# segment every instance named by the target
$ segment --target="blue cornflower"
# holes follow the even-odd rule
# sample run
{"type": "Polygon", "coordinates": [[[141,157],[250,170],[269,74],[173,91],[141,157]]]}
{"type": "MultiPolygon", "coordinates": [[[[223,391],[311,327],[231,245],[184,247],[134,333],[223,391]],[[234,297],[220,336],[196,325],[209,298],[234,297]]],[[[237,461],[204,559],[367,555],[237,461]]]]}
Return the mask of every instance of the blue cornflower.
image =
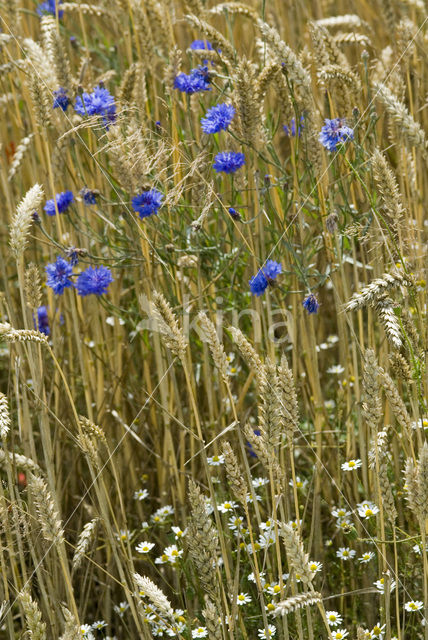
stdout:
{"type": "Polygon", "coordinates": [[[219,152],[215,157],[215,161],[213,164],[213,168],[218,172],[224,172],[230,174],[235,172],[245,164],[245,157],[243,153],[229,152],[219,152]]]}
{"type": "Polygon", "coordinates": [[[49,321],[46,306],[40,306],[37,310],[37,323],[35,318],[33,318],[35,327],[39,332],[44,333],[47,337],[51,333],[49,325],[49,321]]]}
{"type": "Polygon", "coordinates": [[[222,103],[215,106],[208,110],[205,118],[201,118],[202,129],[207,134],[213,134],[218,132],[221,130],[226,130],[232,121],[235,114],[235,109],[233,106],[222,103]]]}
{"type": "Polygon", "coordinates": [[[177,75],[174,81],[174,88],[175,88],[190,95],[191,94],[201,91],[207,91],[211,90],[210,83],[210,78],[207,66],[199,66],[191,71],[189,76],[184,73],[177,75]]]}
{"type": "MultiPolygon", "coordinates": [[[[56,17],[56,0],[47,0],[41,3],[37,8],[36,11],[39,16],[44,16],[42,15],[50,14],[56,17]]],[[[58,10],[58,16],[61,20],[64,12],[62,10],[58,10]]],[[[58,5],[62,4],[62,0],[58,0],[58,5]]]]}
{"type": "Polygon", "coordinates": [[[268,260],[263,268],[259,270],[257,274],[250,279],[249,283],[251,292],[255,295],[260,296],[266,289],[268,285],[273,283],[276,278],[282,271],[282,265],[272,260],[268,260]]]}
{"type": "Polygon", "coordinates": [[[132,198],[132,206],[134,210],[139,213],[139,217],[142,218],[158,213],[158,210],[162,204],[163,194],[156,189],[151,189],[143,193],[132,198]]]}
{"type": "Polygon", "coordinates": [[[96,198],[98,194],[98,192],[93,191],[85,187],[80,190],[80,194],[83,199],[84,204],[89,205],[97,204],[96,203],[96,198]]]}
{"type": "Polygon", "coordinates": [[[344,118],[337,118],[333,119],[325,119],[325,124],[322,128],[319,137],[321,144],[330,151],[335,151],[338,145],[354,138],[354,133],[353,129],[346,125],[344,118]]]}
{"type": "Polygon", "coordinates": [[[231,206],[228,210],[229,213],[232,218],[236,220],[242,220],[241,214],[235,209],[232,207],[231,206]]]}
{"type": "Polygon", "coordinates": [[[48,277],[47,278],[46,284],[53,289],[54,293],[60,295],[63,293],[65,288],[72,287],[73,284],[70,278],[73,272],[73,266],[63,258],[59,256],[55,263],[48,264],[45,268],[48,277]]]}
{"type": "Polygon", "coordinates": [[[97,267],[89,267],[84,271],[80,273],[76,281],[77,293],[82,296],[92,295],[90,294],[99,295],[107,293],[107,289],[109,285],[113,280],[110,269],[103,266],[97,267]]]}
{"type": "MultiPolygon", "coordinates": [[[[60,214],[66,211],[74,199],[74,195],[71,191],[67,191],[56,194],[55,198],[58,210],[60,214]]],[[[44,207],[44,210],[47,215],[52,216],[56,215],[55,204],[54,199],[48,199],[44,207]]]]}
{"type": "MultiPolygon", "coordinates": [[[[283,129],[286,135],[290,137],[290,136],[295,137],[296,135],[296,119],[292,118],[290,122],[290,126],[285,125],[284,124],[283,129]]],[[[301,132],[304,127],[304,118],[305,117],[301,116],[300,121],[300,123],[297,129],[297,134],[299,138],[301,136],[301,132]]]]}
{"type": "Polygon", "coordinates": [[[318,311],[319,305],[319,304],[315,295],[311,293],[307,297],[303,302],[302,304],[309,314],[315,313],[318,311]]]}
{"type": "Polygon", "coordinates": [[[274,280],[282,271],[282,266],[281,264],[277,262],[272,260],[268,260],[263,268],[263,272],[268,280],[274,280]]]}
{"type": "Polygon", "coordinates": [[[66,88],[61,87],[57,90],[53,91],[54,99],[53,104],[53,108],[61,108],[65,112],[67,108],[70,103],[70,101],[67,95],[68,92],[66,88]]]}
{"type": "Polygon", "coordinates": [[[116,108],[114,98],[106,88],[100,86],[96,86],[91,93],[83,92],[82,96],[77,96],[74,107],[75,111],[82,116],[89,115],[100,115],[104,116],[104,122],[108,121],[112,122],[115,120],[116,108]]]}
{"type": "Polygon", "coordinates": [[[204,49],[209,50],[213,50],[213,47],[211,43],[207,40],[194,40],[190,45],[190,49],[195,50],[199,50],[204,49]]]}

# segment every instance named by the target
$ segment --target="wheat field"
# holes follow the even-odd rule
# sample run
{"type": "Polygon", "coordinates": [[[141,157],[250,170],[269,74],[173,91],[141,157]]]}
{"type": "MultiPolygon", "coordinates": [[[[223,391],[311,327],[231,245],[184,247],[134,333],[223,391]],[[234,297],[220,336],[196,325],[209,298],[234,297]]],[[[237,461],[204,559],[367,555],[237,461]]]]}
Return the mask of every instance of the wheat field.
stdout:
{"type": "Polygon", "coordinates": [[[56,0],[0,0],[0,201],[0,639],[108,639],[319,640],[428,640],[428,397],[427,250],[428,228],[428,10],[425,0],[282,0],[95,0],[94,4],[56,0]]]}

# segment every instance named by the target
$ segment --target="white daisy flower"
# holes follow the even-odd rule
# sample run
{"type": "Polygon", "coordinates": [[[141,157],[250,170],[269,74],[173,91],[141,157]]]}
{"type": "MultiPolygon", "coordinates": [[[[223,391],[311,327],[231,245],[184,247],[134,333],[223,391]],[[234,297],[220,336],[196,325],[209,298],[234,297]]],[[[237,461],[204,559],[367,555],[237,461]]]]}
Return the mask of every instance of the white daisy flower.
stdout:
{"type": "MultiPolygon", "coordinates": [[[[265,572],[261,572],[259,573],[260,581],[262,587],[266,584],[265,577],[265,572]]],[[[250,582],[252,582],[256,584],[257,582],[255,574],[253,572],[249,574],[247,578],[250,582]]]]}
{"type": "Polygon", "coordinates": [[[309,568],[312,573],[316,573],[322,570],[322,563],[321,563],[317,561],[309,561],[309,568]]]}
{"type": "Polygon", "coordinates": [[[239,593],[237,597],[237,602],[238,606],[242,606],[252,601],[252,598],[246,593],[239,593]]]}
{"type": "Polygon", "coordinates": [[[386,624],[381,625],[381,624],[382,623],[378,622],[377,623],[370,632],[370,638],[376,638],[379,640],[383,640],[384,636],[384,632],[386,625],[386,624]]]}
{"type": "Polygon", "coordinates": [[[151,549],[155,546],[154,543],[153,543],[145,541],[140,543],[135,547],[135,548],[138,553],[144,554],[150,552],[151,549]]]}
{"type": "MultiPolygon", "coordinates": [[[[385,591],[385,580],[386,579],[382,578],[373,583],[379,592],[384,593],[385,591]]],[[[396,585],[396,584],[395,580],[391,580],[390,583],[390,592],[391,592],[395,589],[396,585]]]]}
{"type": "Polygon", "coordinates": [[[92,624],[92,628],[96,630],[101,630],[107,626],[107,623],[103,620],[99,620],[101,621],[97,621],[92,624]]]}
{"type": "MultiPolygon", "coordinates": [[[[307,479],[303,479],[303,480],[298,476],[297,475],[295,479],[296,481],[296,488],[298,489],[302,489],[306,487],[308,483],[308,481],[307,479]]],[[[292,479],[290,479],[289,484],[289,486],[294,487],[294,484],[292,479]]]]}
{"type": "Polygon", "coordinates": [[[215,455],[207,458],[207,461],[210,466],[219,466],[223,464],[224,464],[225,459],[223,454],[219,455],[215,455]]]}
{"type": "Polygon", "coordinates": [[[242,516],[233,516],[229,518],[228,523],[229,528],[233,531],[238,530],[242,530],[244,522],[244,520],[242,516]]]}
{"type": "Polygon", "coordinates": [[[149,495],[149,493],[147,489],[140,489],[134,492],[134,499],[141,501],[148,497],[149,495]]]}
{"type": "Polygon", "coordinates": [[[192,638],[202,638],[207,636],[208,634],[206,627],[199,627],[193,630],[192,631],[192,638]]]}
{"type": "Polygon", "coordinates": [[[218,510],[222,513],[226,513],[238,507],[238,504],[234,501],[227,501],[225,502],[224,502],[218,506],[218,510]]]}
{"type": "Polygon", "coordinates": [[[327,373],[335,374],[338,375],[344,372],[345,370],[345,369],[342,365],[338,364],[339,365],[334,365],[330,367],[327,369],[327,373]]]}
{"type": "Polygon", "coordinates": [[[409,612],[412,612],[417,611],[422,609],[424,605],[422,601],[415,601],[411,600],[413,601],[406,602],[404,606],[405,610],[409,612]]]}
{"type": "Polygon", "coordinates": [[[166,556],[168,562],[175,563],[183,554],[183,550],[179,550],[176,545],[172,545],[165,548],[162,557],[166,556]]]}
{"type": "Polygon", "coordinates": [[[363,503],[358,506],[358,514],[363,518],[369,518],[378,513],[379,513],[379,509],[375,504],[371,503],[363,503]]]}
{"type": "Polygon", "coordinates": [[[351,516],[351,512],[343,508],[336,508],[332,510],[332,513],[333,517],[340,518],[346,518],[349,516],[351,516]]]}
{"type": "Polygon", "coordinates": [[[259,629],[258,630],[258,637],[263,640],[271,638],[276,635],[276,628],[274,625],[270,624],[269,623],[267,631],[265,628],[259,629]]]}
{"type": "Polygon", "coordinates": [[[342,623],[342,617],[338,612],[334,611],[326,611],[326,616],[328,624],[333,627],[337,626],[342,623]]]}
{"type": "Polygon", "coordinates": [[[339,629],[331,632],[333,640],[342,640],[345,638],[349,635],[349,632],[347,630],[343,629],[339,629]]]}
{"type": "Polygon", "coordinates": [[[80,626],[80,631],[82,638],[84,638],[90,640],[95,640],[95,636],[92,632],[92,626],[87,624],[84,624],[80,626]]]}
{"type": "Polygon", "coordinates": [[[175,539],[177,540],[185,536],[187,532],[187,528],[186,527],[183,531],[180,527],[174,526],[171,527],[173,533],[175,534],[175,539]]]}
{"type": "Polygon", "coordinates": [[[368,563],[371,560],[375,557],[375,553],[370,551],[364,553],[358,558],[358,562],[362,564],[368,563]]]}
{"type": "Polygon", "coordinates": [[[351,549],[347,547],[341,547],[336,552],[336,556],[339,558],[343,560],[347,560],[351,559],[356,556],[356,551],[351,549]]]}
{"type": "Polygon", "coordinates": [[[123,615],[129,607],[129,605],[125,600],[124,602],[120,602],[119,605],[114,605],[114,610],[121,618],[123,615]]]}
{"type": "Polygon", "coordinates": [[[257,477],[252,479],[252,484],[254,488],[258,488],[263,486],[269,483],[269,480],[266,478],[261,477],[257,477]]]}
{"type": "Polygon", "coordinates": [[[341,465],[342,470],[347,471],[352,471],[362,466],[362,461],[359,459],[353,459],[346,462],[341,465]]]}

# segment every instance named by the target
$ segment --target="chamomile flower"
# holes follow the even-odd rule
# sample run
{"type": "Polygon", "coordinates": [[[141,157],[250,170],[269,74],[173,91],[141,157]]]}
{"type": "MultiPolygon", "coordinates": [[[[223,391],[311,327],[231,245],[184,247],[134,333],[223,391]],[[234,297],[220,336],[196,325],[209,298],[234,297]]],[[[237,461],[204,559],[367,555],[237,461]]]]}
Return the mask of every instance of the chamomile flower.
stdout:
{"type": "Polygon", "coordinates": [[[252,479],[252,484],[254,488],[259,488],[269,483],[269,479],[261,477],[257,477],[252,479]]]}
{"type": "Polygon", "coordinates": [[[237,601],[236,601],[238,606],[242,606],[251,602],[252,600],[252,598],[246,593],[239,593],[237,597],[237,601]]]}
{"type": "Polygon", "coordinates": [[[258,630],[258,637],[262,640],[271,638],[275,636],[276,632],[276,628],[273,624],[269,624],[267,630],[265,628],[259,629],[258,630]]]}
{"type": "Polygon", "coordinates": [[[183,531],[180,527],[174,526],[171,527],[173,534],[174,532],[175,538],[176,540],[180,539],[185,536],[187,532],[187,528],[186,527],[183,531]]]}
{"type": "MultiPolygon", "coordinates": [[[[306,479],[302,479],[298,476],[297,475],[295,479],[296,483],[296,488],[298,489],[302,489],[306,487],[308,483],[308,480],[306,479]]],[[[294,487],[294,484],[292,479],[290,479],[289,484],[290,487],[294,487]]]]}
{"type": "Polygon", "coordinates": [[[233,516],[229,518],[228,523],[229,528],[233,531],[237,530],[241,530],[243,527],[244,521],[243,517],[239,516],[233,516]]]}
{"type": "Polygon", "coordinates": [[[226,501],[219,505],[218,506],[218,510],[222,513],[227,513],[231,511],[233,511],[233,509],[237,508],[238,504],[234,501],[226,501]]]}
{"type": "Polygon", "coordinates": [[[165,548],[163,553],[162,558],[166,558],[166,561],[175,564],[179,558],[181,558],[183,554],[183,550],[179,550],[176,545],[172,545],[165,548]]]}
{"type": "Polygon", "coordinates": [[[215,455],[207,458],[208,464],[211,466],[219,466],[223,464],[224,464],[225,459],[223,454],[219,455],[215,455]]]}
{"type": "MultiPolygon", "coordinates": [[[[373,583],[377,590],[381,593],[385,593],[385,580],[386,579],[382,578],[373,583]]],[[[391,579],[390,584],[390,592],[391,592],[395,589],[396,585],[396,581],[391,579]]]]}
{"type": "Polygon", "coordinates": [[[349,518],[340,518],[336,520],[335,524],[336,528],[343,531],[347,531],[351,526],[351,522],[349,518]]]}
{"type": "Polygon", "coordinates": [[[358,505],[358,513],[361,517],[366,519],[371,517],[376,514],[379,513],[379,508],[374,504],[369,502],[365,502],[358,505]]]}
{"type": "Polygon", "coordinates": [[[315,574],[316,573],[320,572],[322,569],[323,564],[317,561],[310,561],[309,564],[309,568],[311,572],[315,574]]]}
{"type": "Polygon", "coordinates": [[[141,501],[148,497],[149,495],[149,493],[147,489],[140,489],[134,492],[134,499],[141,501]]]}
{"type": "Polygon", "coordinates": [[[277,596],[280,595],[281,591],[281,587],[279,582],[274,582],[276,583],[272,583],[267,586],[266,587],[265,591],[269,594],[273,596],[277,596]]]}
{"type": "MultiPolygon", "coordinates": [[[[419,542],[412,547],[413,550],[416,554],[421,555],[422,551],[422,542],[419,542]]],[[[426,552],[428,552],[428,544],[427,542],[426,548],[426,552]]]]}
{"type": "Polygon", "coordinates": [[[411,600],[413,601],[406,602],[404,606],[405,610],[409,612],[420,611],[423,607],[423,602],[421,601],[415,601],[411,600]]]}
{"type": "Polygon", "coordinates": [[[375,553],[370,551],[364,553],[358,558],[358,562],[362,564],[368,563],[371,560],[375,557],[375,553]]]}
{"type": "Polygon", "coordinates": [[[342,617],[338,612],[334,611],[326,611],[326,616],[328,624],[333,627],[337,626],[343,622],[342,617]]]}
{"type": "Polygon", "coordinates": [[[258,542],[261,548],[267,548],[276,542],[276,538],[275,534],[273,530],[269,530],[260,535],[259,538],[258,542]]]}
{"type": "Polygon", "coordinates": [[[203,638],[207,636],[208,634],[206,627],[203,627],[201,626],[197,628],[192,630],[192,638],[203,638]]]}
{"type": "Polygon", "coordinates": [[[101,630],[107,626],[107,623],[103,620],[99,620],[101,621],[97,621],[92,624],[92,628],[95,630],[101,630]]]}
{"type": "Polygon", "coordinates": [[[416,430],[417,429],[428,429],[428,418],[422,418],[417,421],[413,422],[411,425],[412,429],[416,430]]]}
{"type": "Polygon", "coordinates": [[[80,633],[83,639],[84,638],[90,640],[95,640],[95,636],[92,632],[92,626],[87,624],[84,624],[80,626],[80,633]]]}
{"type": "MultiPolygon", "coordinates": [[[[265,576],[266,575],[265,572],[260,572],[259,574],[261,586],[263,587],[266,583],[265,576]]],[[[254,583],[257,584],[257,582],[255,574],[253,572],[249,574],[247,578],[249,581],[254,583]]]]}
{"type": "Polygon", "coordinates": [[[337,630],[333,630],[331,633],[333,639],[336,640],[342,640],[348,636],[349,634],[349,632],[347,630],[343,629],[339,629],[337,630]]]}
{"type": "Polygon", "coordinates": [[[330,367],[327,369],[327,373],[335,374],[338,375],[344,372],[345,370],[345,369],[342,365],[338,364],[339,365],[334,365],[330,367]]]}
{"type": "Polygon", "coordinates": [[[341,465],[342,470],[347,471],[352,471],[357,469],[362,466],[362,461],[359,459],[351,459],[341,465]]]}
{"type": "Polygon", "coordinates": [[[154,543],[153,543],[145,541],[140,543],[135,547],[135,548],[138,553],[144,554],[149,553],[151,549],[155,546],[154,543]]]}
{"type": "Polygon", "coordinates": [[[273,530],[275,523],[275,521],[270,519],[266,521],[262,521],[260,524],[260,529],[263,531],[269,531],[273,530]]]}
{"type": "Polygon", "coordinates": [[[351,516],[351,512],[346,510],[347,509],[341,508],[339,507],[332,510],[332,513],[333,517],[338,518],[346,518],[350,516],[351,516]]]}
{"type": "Polygon", "coordinates": [[[342,560],[348,560],[354,558],[356,554],[356,551],[351,549],[347,547],[340,547],[336,552],[336,556],[342,560]]]}
{"type": "Polygon", "coordinates": [[[370,632],[370,638],[376,638],[379,640],[383,640],[384,636],[384,632],[386,625],[386,624],[381,625],[381,624],[382,623],[378,622],[377,623],[370,632]]]}
{"type": "Polygon", "coordinates": [[[122,617],[129,607],[129,605],[125,600],[124,602],[120,602],[119,605],[114,605],[114,611],[121,617],[122,617]]]}
{"type": "Polygon", "coordinates": [[[168,517],[174,513],[174,508],[170,505],[165,505],[165,506],[158,509],[154,513],[151,518],[153,522],[158,523],[163,523],[168,517]]]}
{"type": "Polygon", "coordinates": [[[116,533],[116,538],[120,541],[124,542],[130,540],[132,533],[127,529],[121,529],[117,535],[116,533]]]}

